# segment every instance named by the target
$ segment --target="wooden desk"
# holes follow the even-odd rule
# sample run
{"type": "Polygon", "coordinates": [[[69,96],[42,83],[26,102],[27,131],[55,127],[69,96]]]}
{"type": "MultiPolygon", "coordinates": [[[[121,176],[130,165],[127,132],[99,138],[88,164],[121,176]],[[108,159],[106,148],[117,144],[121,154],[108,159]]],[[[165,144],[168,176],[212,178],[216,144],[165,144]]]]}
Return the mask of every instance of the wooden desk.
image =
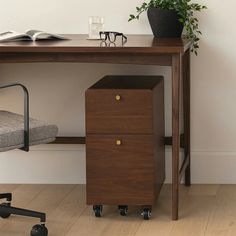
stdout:
{"type": "MultiPolygon", "coordinates": [[[[190,186],[190,49],[190,41],[185,39],[155,39],[150,35],[128,35],[128,42],[124,45],[118,42],[115,44],[100,44],[100,41],[90,41],[86,40],[87,35],[65,35],[72,40],[64,41],[19,42],[4,43],[0,44],[0,63],[11,63],[56,62],[79,62],[100,63],[154,65],[168,66],[172,66],[172,137],[166,137],[166,145],[172,145],[172,220],[178,220],[178,207],[179,185],[180,181],[185,173],[185,182],[186,186],[190,186]],[[184,131],[184,135],[180,135],[180,89],[181,77],[183,82],[184,131]],[[179,160],[180,146],[184,147],[185,158],[183,163],[179,169],[179,160]]],[[[85,137],[60,137],[55,143],[85,143],[85,137]]]]}

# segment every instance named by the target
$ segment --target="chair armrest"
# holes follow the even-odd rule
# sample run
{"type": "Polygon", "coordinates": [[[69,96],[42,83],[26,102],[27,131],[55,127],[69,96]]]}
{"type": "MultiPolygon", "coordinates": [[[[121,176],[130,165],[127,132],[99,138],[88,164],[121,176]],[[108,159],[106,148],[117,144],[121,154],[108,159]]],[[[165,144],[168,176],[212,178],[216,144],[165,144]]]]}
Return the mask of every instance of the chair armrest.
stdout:
{"type": "Polygon", "coordinates": [[[29,151],[29,93],[26,87],[23,85],[19,83],[10,83],[12,84],[8,84],[0,86],[0,90],[1,89],[12,87],[18,87],[18,86],[22,88],[24,93],[24,147],[20,149],[23,150],[27,152],[29,151]]]}

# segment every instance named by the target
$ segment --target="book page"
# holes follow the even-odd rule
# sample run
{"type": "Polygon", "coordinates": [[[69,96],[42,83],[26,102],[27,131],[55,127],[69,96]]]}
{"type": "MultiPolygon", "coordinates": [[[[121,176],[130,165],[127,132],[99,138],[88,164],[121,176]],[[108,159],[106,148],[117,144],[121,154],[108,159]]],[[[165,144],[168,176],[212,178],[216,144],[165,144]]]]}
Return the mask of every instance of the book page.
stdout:
{"type": "Polygon", "coordinates": [[[1,32],[0,35],[0,42],[12,41],[27,40],[32,40],[30,35],[28,35],[24,33],[20,33],[13,31],[8,31],[4,32],[1,32]]]}
{"type": "Polygon", "coordinates": [[[33,38],[35,34],[40,33],[43,31],[35,30],[29,30],[25,32],[26,34],[31,36],[33,38]]]}
{"type": "Polygon", "coordinates": [[[60,35],[56,34],[49,33],[37,30],[29,30],[25,32],[27,33],[26,34],[30,35],[33,40],[34,41],[44,39],[66,39],[66,38],[60,35]]]}

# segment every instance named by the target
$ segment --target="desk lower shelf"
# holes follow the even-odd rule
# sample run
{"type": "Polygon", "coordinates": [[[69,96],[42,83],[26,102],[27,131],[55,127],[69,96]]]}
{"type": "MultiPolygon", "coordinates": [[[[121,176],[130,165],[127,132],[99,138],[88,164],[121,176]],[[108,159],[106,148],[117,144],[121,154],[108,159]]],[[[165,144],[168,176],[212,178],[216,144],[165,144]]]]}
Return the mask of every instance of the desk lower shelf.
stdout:
{"type": "MultiPolygon", "coordinates": [[[[55,141],[50,143],[51,144],[85,144],[86,142],[86,137],[57,137],[55,141]]],[[[187,156],[185,156],[184,160],[181,167],[179,171],[179,180],[180,182],[186,169],[187,168],[190,161],[190,158],[188,154],[187,156]]],[[[171,136],[169,137],[165,137],[165,145],[167,146],[171,146],[172,144],[172,138],[171,136]]],[[[180,147],[183,148],[184,148],[184,140],[185,138],[184,134],[181,134],[180,137],[180,147]]]]}
{"type": "MultiPolygon", "coordinates": [[[[85,144],[86,142],[86,137],[71,137],[67,136],[65,137],[61,136],[63,137],[57,137],[55,141],[54,141],[49,144],[85,144]]],[[[171,146],[172,144],[172,138],[171,136],[169,137],[165,137],[165,145],[167,146],[171,146]]],[[[184,134],[181,134],[180,139],[180,147],[183,148],[184,148],[184,134]]]]}

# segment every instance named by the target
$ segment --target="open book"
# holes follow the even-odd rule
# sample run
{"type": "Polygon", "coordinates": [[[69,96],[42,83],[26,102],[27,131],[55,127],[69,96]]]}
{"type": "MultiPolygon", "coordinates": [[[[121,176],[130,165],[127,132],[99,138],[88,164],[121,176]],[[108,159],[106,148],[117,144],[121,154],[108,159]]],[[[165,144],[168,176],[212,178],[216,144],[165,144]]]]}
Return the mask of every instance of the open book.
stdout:
{"type": "Polygon", "coordinates": [[[58,34],[53,34],[37,30],[29,30],[24,33],[20,33],[13,31],[8,31],[0,33],[0,42],[15,41],[20,41],[27,40],[34,41],[39,40],[56,39],[68,39],[58,34]]]}

